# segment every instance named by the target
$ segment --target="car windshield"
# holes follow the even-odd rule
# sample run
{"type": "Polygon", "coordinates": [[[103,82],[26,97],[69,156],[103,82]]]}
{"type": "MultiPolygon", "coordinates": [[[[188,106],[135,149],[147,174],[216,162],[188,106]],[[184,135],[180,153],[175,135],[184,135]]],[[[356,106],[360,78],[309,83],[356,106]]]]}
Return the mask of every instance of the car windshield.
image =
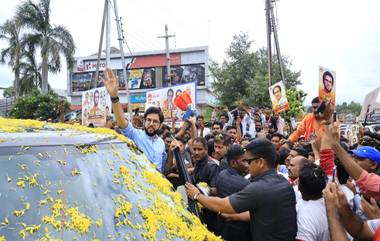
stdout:
{"type": "Polygon", "coordinates": [[[200,223],[193,215],[186,211],[183,201],[178,193],[172,192],[170,183],[162,177],[147,160],[145,156],[128,148],[126,144],[121,142],[86,146],[44,146],[0,147],[0,236],[4,234],[7,240],[50,240],[54,239],[71,240],[158,240],[166,239],[177,240],[188,240],[197,236],[203,236],[202,240],[215,238],[200,223]]]}

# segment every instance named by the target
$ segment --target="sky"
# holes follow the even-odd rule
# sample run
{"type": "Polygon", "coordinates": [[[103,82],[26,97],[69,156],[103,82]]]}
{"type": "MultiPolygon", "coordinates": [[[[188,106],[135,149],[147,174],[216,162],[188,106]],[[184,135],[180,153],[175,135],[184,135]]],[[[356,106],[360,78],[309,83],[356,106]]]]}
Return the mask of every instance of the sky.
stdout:
{"type": "MultiPolygon", "coordinates": [[[[292,70],[301,72],[300,80],[303,84],[298,87],[308,93],[305,103],[309,104],[312,98],[318,95],[318,66],[323,66],[336,71],[337,91],[337,103],[354,101],[362,103],[365,95],[373,89],[380,86],[380,16],[377,12],[380,7],[380,1],[372,0],[363,1],[351,0],[278,0],[275,10],[277,15],[279,40],[281,53],[293,60],[292,70]]],[[[177,35],[170,40],[170,48],[179,48],[201,46],[208,46],[211,59],[221,63],[225,57],[225,52],[232,40],[233,35],[242,31],[247,33],[253,42],[252,50],[256,50],[266,45],[265,0],[240,0],[228,1],[194,0],[190,1],[178,0],[141,0],[135,1],[127,0],[117,1],[119,14],[123,20],[124,35],[132,52],[156,50],[164,49],[165,45],[164,40],[156,37],[164,34],[164,25],[168,23],[169,33],[177,35]]],[[[87,56],[97,52],[99,40],[104,0],[51,0],[51,20],[53,24],[65,26],[72,33],[76,46],[76,56],[87,56]]],[[[13,17],[17,6],[22,0],[0,0],[0,24],[13,17]]],[[[53,88],[67,89],[67,71],[65,65],[59,75],[49,74],[49,82],[53,88]]],[[[8,66],[0,65],[0,87],[11,86],[13,74],[8,66]]],[[[116,27],[113,15],[112,18],[111,46],[118,47],[116,27]]],[[[0,48],[4,48],[7,43],[0,41],[0,48]]]]}

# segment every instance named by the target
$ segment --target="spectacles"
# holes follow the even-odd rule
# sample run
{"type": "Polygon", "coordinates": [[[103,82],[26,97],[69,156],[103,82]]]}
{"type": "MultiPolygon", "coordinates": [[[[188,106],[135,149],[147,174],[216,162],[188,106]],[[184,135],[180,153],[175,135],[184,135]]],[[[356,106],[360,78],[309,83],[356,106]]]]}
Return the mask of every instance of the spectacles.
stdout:
{"type": "Polygon", "coordinates": [[[145,122],[145,123],[149,125],[153,124],[153,125],[157,126],[161,123],[157,120],[146,119],[145,122]]]}
{"type": "Polygon", "coordinates": [[[245,161],[249,164],[254,161],[261,159],[261,157],[253,157],[255,158],[245,159],[245,161]]]}
{"type": "Polygon", "coordinates": [[[314,109],[318,109],[319,107],[319,105],[312,105],[313,110],[314,109]]]}

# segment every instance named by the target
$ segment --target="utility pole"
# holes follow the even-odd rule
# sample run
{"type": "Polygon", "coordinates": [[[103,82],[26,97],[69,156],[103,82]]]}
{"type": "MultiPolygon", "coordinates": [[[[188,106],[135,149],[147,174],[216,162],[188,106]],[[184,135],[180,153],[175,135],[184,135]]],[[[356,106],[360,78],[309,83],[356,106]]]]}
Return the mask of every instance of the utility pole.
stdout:
{"type": "Polygon", "coordinates": [[[274,13],[272,2],[276,0],[266,0],[266,9],[265,7],[266,13],[267,32],[268,64],[269,86],[273,85],[272,84],[271,77],[272,79],[272,53],[271,48],[272,50],[271,35],[273,31],[276,53],[280,69],[280,70],[282,81],[285,81],[285,77],[283,68],[283,64],[280,49],[278,37],[276,19],[274,13]]]}
{"type": "MultiPolygon", "coordinates": [[[[99,44],[97,63],[96,70],[95,80],[95,84],[94,88],[96,87],[96,83],[99,77],[99,71],[100,63],[104,33],[104,29],[106,28],[106,67],[110,67],[110,45],[111,25],[110,21],[111,13],[111,7],[110,9],[111,0],[105,0],[104,7],[102,25],[101,30],[101,34],[99,44]]],[[[120,26],[121,24],[121,20],[118,13],[117,0],[113,0],[113,6],[115,17],[120,51],[122,64],[123,74],[123,78],[125,82],[126,94],[128,106],[128,111],[130,119],[132,116],[132,110],[130,102],[130,98],[129,87],[127,76],[125,58],[123,49],[123,45],[124,37],[120,26]]]]}
{"type": "Polygon", "coordinates": [[[158,38],[165,38],[166,57],[167,73],[167,77],[168,85],[171,86],[171,64],[170,60],[169,45],[169,38],[177,36],[175,34],[173,35],[169,35],[168,32],[168,27],[166,23],[165,25],[165,35],[163,36],[158,36],[158,38]]]}
{"type": "Polygon", "coordinates": [[[271,32],[272,34],[271,27],[271,13],[270,9],[271,5],[270,0],[265,0],[265,4],[266,6],[265,8],[266,12],[266,16],[267,34],[267,47],[268,65],[268,78],[269,86],[273,85],[272,84],[271,80],[272,70],[272,60],[271,41],[271,32]]]}

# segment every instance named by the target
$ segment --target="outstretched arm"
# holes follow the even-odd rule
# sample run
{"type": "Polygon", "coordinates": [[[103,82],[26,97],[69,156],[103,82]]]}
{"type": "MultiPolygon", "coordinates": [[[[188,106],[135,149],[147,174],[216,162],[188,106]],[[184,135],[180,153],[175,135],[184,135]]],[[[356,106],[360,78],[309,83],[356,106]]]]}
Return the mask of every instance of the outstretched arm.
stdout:
{"type": "MultiPolygon", "coordinates": [[[[112,70],[108,68],[106,68],[104,72],[104,81],[103,79],[106,88],[112,99],[113,98],[118,98],[118,93],[119,83],[112,70]]],[[[124,112],[120,103],[118,99],[117,101],[112,101],[112,107],[117,123],[118,126],[123,129],[127,127],[128,125],[128,120],[126,120],[124,116],[124,112]]]]}

